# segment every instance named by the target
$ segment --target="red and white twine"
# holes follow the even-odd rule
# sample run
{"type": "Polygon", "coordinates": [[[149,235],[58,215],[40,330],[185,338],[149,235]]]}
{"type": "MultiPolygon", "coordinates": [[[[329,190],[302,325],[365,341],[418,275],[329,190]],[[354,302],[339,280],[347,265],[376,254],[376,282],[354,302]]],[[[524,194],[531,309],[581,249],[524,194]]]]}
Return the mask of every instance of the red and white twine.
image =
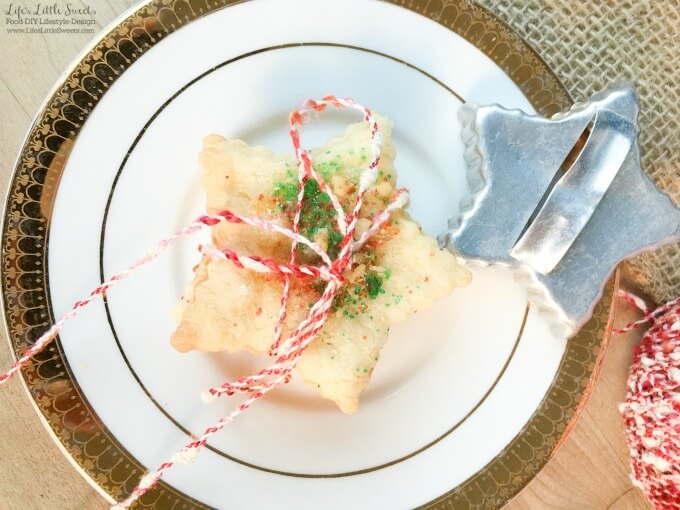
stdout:
{"type": "Polygon", "coordinates": [[[639,345],[635,347],[627,385],[626,401],[619,406],[624,419],[626,437],[630,452],[633,484],[641,489],[656,510],[680,510],[680,297],[654,310],[650,308],[638,297],[621,290],[618,295],[645,314],[644,318],[614,332],[621,333],[650,324],[639,345]]]}
{"type": "MultiPolygon", "coordinates": [[[[214,260],[226,260],[240,268],[262,273],[274,273],[282,278],[284,287],[270,352],[275,361],[256,373],[208,390],[202,397],[208,401],[223,395],[244,394],[248,397],[231,412],[186,445],[172,457],[144,476],[129,496],[112,508],[120,510],[127,508],[153,487],[174,464],[192,462],[202,447],[236,417],[276,387],[289,381],[301,355],[323,326],[330,312],[333,299],[345,284],[343,273],[352,265],[352,255],[387,222],[394,211],[407,205],[408,196],[405,190],[398,190],[390,204],[372,220],[371,225],[355,241],[354,236],[365,193],[376,180],[382,145],[379,127],[370,110],[349,99],[327,96],[319,101],[310,100],[289,116],[290,134],[298,164],[299,189],[291,230],[265,219],[244,217],[226,210],[214,215],[202,215],[193,222],[157,244],[127,269],[113,276],[90,293],[87,298],[75,302],[70,310],[46,331],[0,378],[0,385],[8,381],[55,338],[66,322],[71,319],[83,308],[141,267],[150,262],[179,239],[222,222],[249,224],[270,232],[285,235],[293,242],[288,262],[282,263],[266,257],[240,255],[232,250],[199,245],[200,253],[214,260]],[[314,169],[309,154],[301,147],[298,126],[304,123],[311,111],[321,112],[329,106],[359,110],[369,125],[371,161],[361,175],[357,194],[351,213],[346,213],[333,191],[314,169]],[[342,237],[337,257],[332,261],[325,250],[299,233],[305,183],[311,179],[317,182],[320,190],[327,193],[337,214],[337,227],[342,237]],[[326,286],[319,300],[311,306],[306,317],[284,341],[282,334],[291,287],[291,277],[321,279],[326,286]],[[305,245],[320,257],[322,264],[318,266],[298,264],[296,258],[299,243],[305,245]]],[[[652,311],[640,298],[621,290],[619,296],[644,313],[644,318],[614,332],[621,333],[652,324],[633,354],[625,403],[620,406],[626,426],[626,438],[630,449],[633,483],[643,491],[656,510],[680,510],[680,297],[652,311]]]]}
{"type": "Polygon", "coordinates": [[[165,472],[175,464],[192,462],[209,438],[220,431],[237,416],[276,387],[288,382],[301,355],[323,326],[330,312],[333,299],[345,284],[343,273],[352,265],[352,255],[373,235],[377,232],[395,210],[406,206],[408,194],[402,189],[396,192],[392,201],[382,212],[376,215],[368,229],[355,241],[354,236],[365,194],[377,178],[382,146],[382,137],[377,123],[370,110],[351,100],[327,96],[320,101],[310,100],[289,116],[290,135],[299,165],[299,190],[291,230],[270,221],[242,216],[226,210],[215,215],[202,215],[193,222],[157,244],[145,255],[124,271],[115,275],[91,292],[87,298],[76,302],[71,309],[44,333],[0,378],[0,384],[6,382],[54,339],[65,323],[96,298],[106,293],[113,285],[129,276],[138,268],[152,261],[163,251],[179,239],[222,222],[250,224],[267,231],[285,235],[293,241],[288,263],[281,263],[269,258],[254,255],[244,256],[228,249],[218,249],[209,245],[199,245],[200,252],[214,260],[226,260],[241,268],[262,273],[272,273],[281,276],[284,282],[284,290],[270,354],[276,358],[272,364],[254,374],[209,390],[203,396],[204,400],[211,400],[221,395],[246,394],[247,398],[231,412],[186,445],[178,453],[144,476],[129,496],[112,508],[125,509],[156,485],[165,472]],[[359,110],[369,126],[371,161],[361,175],[357,194],[351,213],[346,213],[332,190],[314,169],[309,154],[301,147],[298,126],[306,121],[310,112],[321,112],[329,106],[359,110]],[[337,257],[332,261],[325,250],[299,233],[305,183],[311,179],[317,182],[320,190],[327,193],[337,214],[337,227],[342,236],[337,257]],[[319,300],[311,306],[306,317],[285,340],[281,338],[291,286],[291,278],[316,278],[326,282],[326,286],[319,300]],[[322,265],[317,266],[296,264],[296,255],[299,244],[304,244],[320,257],[322,265]]]}

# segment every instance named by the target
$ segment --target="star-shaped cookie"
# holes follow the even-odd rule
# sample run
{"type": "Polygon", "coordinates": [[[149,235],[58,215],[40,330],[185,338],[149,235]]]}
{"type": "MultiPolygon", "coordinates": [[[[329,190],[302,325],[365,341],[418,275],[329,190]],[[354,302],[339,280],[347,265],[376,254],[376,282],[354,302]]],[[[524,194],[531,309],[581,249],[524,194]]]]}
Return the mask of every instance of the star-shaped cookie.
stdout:
{"type": "MultiPolygon", "coordinates": [[[[322,330],[301,357],[298,368],[306,383],[347,413],[357,411],[360,393],[366,388],[389,332],[390,324],[403,320],[469,281],[470,275],[448,251],[439,249],[435,240],[424,234],[406,212],[398,211],[354,256],[353,264],[344,276],[348,283],[334,302],[332,312],[322,330]]],[[[272,342],[283,286],[280,276],[245,271],[225,262],[204,257],[195,268],[195,276],[182,299],[179,323],[171,344],[182,353],[190,350],[234,352],[243,349],[259,354],[266,354],[272,342]]],[[[262,147],[251,147],[242,141],[211,135],[205,138],[200,156],[209,214],[228,209],[239,214],[262,217],[290,227],[298,189],[297,164],[291,156],[277,155],[262,147]]],[[[313,165],[330,186],[347,211],[353,204],[360,173],[367,165],[369,133],[367,124],[349,125],[345,133],[312,152],[313,165]]],[[[212,243],[219,248],[229,248],[245,255],[267,256],[283,262],[288,259],[291,244],[284,236],[265,232],[250,226],[223,222],[212,228],[212,243]]],[[[326,195],[311,180],[306,186],[300,233],[322,245],[334,259],[340,237],[335,226],[335,211],[326,195]]],[[[359,234],[370,224],[369,219],[384,209],[394,196],[397,178],[394,167],[395,151],[391,138],[391,123],[380,117],[383,147],[377,180],[366,195],[357,229],[359,234]]],[[[294,280],[284,331],[288,334],[304,317],[310,305],[318,299],[323,283],[310,279],[294,280]]],[[[316,255],[301,247],[298,259],[314,264],[316,255]]]]}

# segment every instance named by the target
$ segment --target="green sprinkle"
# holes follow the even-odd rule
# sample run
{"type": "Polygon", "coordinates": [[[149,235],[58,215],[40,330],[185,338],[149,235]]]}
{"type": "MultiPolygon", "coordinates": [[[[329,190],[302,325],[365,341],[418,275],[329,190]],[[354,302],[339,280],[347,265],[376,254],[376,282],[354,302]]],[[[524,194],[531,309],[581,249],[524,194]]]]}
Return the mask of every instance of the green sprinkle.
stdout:
{"type": "Polygon", "coordinates": [[[383,284],[383,280],[378,276],[374,274],[370,273],[365,276],[366,287],[369,299],[376,299],[379,295],[384,293],[383,284]]]}
{"type": "Polygon", "coordinates": [[[315,170],[323,177],[325,181],[330,182],[332,175],[336,173],[342,169],[341,165],[336,161],[332,161],[321,162],[314,165],[315,170]]]}
{"type": "MultiPolygon", "coordinates": [[[[313,240],[322,229],[328,233],[328,247],[329,257],[334,258],[337,254],[343,236],[336,230],[335,221],[337,214],[328,195],[320,189],[318,183],[314,180],[308,180],[304,187],[304,200],[301,212],[300,221],[301,233],[306,237],[313,240]]],[[[273,196],[278,199],[280,209],[286,211],[292,211],[297,203],[298,191],[298,179],[291,177],[289,181],[279,182],[274,185],[273,196]]],[[[330,163],[321,169],[321,174],[329,174],[341,167],[338,163],[330,163]]],[[[303,247],[300,252],[310,253],[308,247],[303,247]]]]}
{"type": "Polygon", "coordinates": [[[329,250],[333,252],[337,251],[340,244],[343,238],[342,234],[341,234],[335,230],[331,230],[329,233],[329,238],[328,242],[329,250]]]}
{"type": "Polygon", "coordinates": [[[384,271],[384,278],[385,280],[389,280],[390,279],[392,274],[392,270],[389,268],[384,271]]]}
{"type": "Polygon", "coordinates": [[[297,198],[298,188],[297,184],[292,182],[279,182],[281,183],[276,183],[274,187],[273,196],[280,199],[282,203],[281,205],[283,206],[288,203],[292,203],[296,201],[297,198]]]}

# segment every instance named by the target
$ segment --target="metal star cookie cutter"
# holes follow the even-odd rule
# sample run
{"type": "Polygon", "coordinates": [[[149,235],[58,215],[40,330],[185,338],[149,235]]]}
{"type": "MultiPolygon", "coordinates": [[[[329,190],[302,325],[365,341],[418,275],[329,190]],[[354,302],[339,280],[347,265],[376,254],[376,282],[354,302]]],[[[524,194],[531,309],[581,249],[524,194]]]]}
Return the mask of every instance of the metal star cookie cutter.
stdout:
{"type": "Polygon", "coordinates": [[[460,112],[470,195],[461,201],[459,215],[449,221],[449,229],[440,236],[440,243],[462,258],[467,264],[500,265],[511,268],[528,291],[529,299],[544,312],[557,332],[571,336],[587,321],[602,294],[605,283],[619,262],[641,252],[680,240],[680,213],[668,196],[657,189],[641,168],[638,144],[638,101],[632,85],[624,83],[595,94],[588,102],[575,104],[569,111],[547,118],[493,105],[488,106],[462,105],[460,112]]]}

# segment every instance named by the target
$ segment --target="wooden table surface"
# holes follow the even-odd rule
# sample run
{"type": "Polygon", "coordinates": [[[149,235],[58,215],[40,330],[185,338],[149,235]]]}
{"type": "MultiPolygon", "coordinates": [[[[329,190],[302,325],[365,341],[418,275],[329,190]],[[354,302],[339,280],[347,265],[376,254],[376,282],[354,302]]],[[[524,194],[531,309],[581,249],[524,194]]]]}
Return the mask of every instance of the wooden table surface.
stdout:
{"type": "MultiPolygon", "coordinates": [[[[622,424],[616,405],[623,399],[631,349],[639,338],[634,334],[613,338],[606,353],[604,365],[592,395],[571,435],[542,472],[507,506],[506,510],[560,509],[565,510],[641,510],[650,508],[642,496],[630,483],[627,451],[623,437],[622,424]]],[[[0,510],[104,509],[109,506],[75,470],[43,428],[19,380],[14,380],[0,390],[0,510]]],[[[17,152],[33,118],[50,88],[69,63],[95,34],[9,34],[4,25],[0,30],[0,102],[2,106],[0,138],[0,189],[6,190],[17,152]]],[[[96,10],[97,32],[135,2],[131,0],[99,0],[89,2],[96,10]]],[[[0,367],[7,367],[12,359],[3,333],[0,342],[0,367]]],[[[624,307],[619,307],[616,323],[621,325],[634,316],[624,307]]],[[[0,0],[0,8],[6,13],[10,1],[0,0]]],[[[83,2],[71,1],[76,7],[83,2]]]]}

